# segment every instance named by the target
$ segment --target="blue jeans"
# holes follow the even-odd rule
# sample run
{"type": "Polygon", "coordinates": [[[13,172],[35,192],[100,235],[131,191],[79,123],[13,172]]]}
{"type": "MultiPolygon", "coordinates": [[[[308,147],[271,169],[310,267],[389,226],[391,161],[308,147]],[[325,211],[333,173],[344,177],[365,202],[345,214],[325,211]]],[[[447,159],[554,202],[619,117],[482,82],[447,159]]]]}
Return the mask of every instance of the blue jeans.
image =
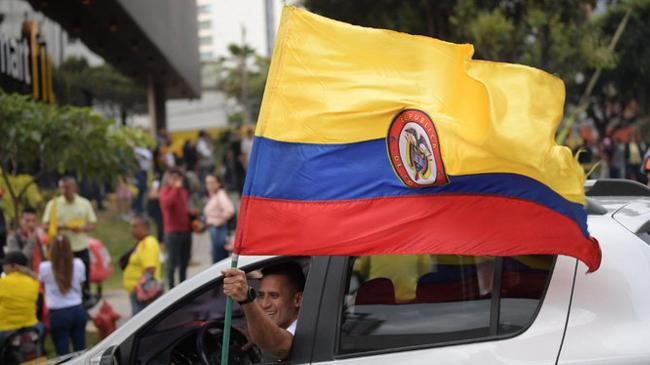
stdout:
{"type": "Polygon", "coordinates": [[[132,316],[134,316],[146,306],[138,301],[135,291],[136,290],[132,290],[134,291],[129,294],[132,312],[132,316]]]}
{"type": "Polygon", "coordinates": [[[144,198],[147,188],[147,170],[140,170],[135,174],[136,182],[136,186],[138,190],[134,200],[132,202],[132,210],[138,215],[142,215],[144,212],[144,198]]]}
{"type": "Polygon", "coordinates": [[[210,235],[211,240],[211,244],[212,262],[215,263],[229,256],[229,252],[225,250],[224,246],[226,242],[226,238],[228,233],[228,228],[226,223],[220,226],[216,226],[212,225],[208,226],[208,231],[210,235]]]}
{"type": "Polygon", "coordinates": [[[60,309],[50,309],[50,331],[57,355],[59,356],[70,353],[70,340],[72,340],[74,351],[85,350],[85,332],[88,316],[82,304],[74,306],[60,309]]]}

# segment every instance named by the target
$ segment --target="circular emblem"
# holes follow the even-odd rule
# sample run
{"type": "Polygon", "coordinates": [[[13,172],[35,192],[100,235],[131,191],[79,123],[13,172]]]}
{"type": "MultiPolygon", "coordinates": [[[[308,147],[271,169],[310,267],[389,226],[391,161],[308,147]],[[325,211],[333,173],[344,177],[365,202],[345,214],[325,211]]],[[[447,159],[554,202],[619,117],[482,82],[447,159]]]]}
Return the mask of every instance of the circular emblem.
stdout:
{"type": "Polygon", "coordinates": [[[387,138],[387,150],[392,167],[399,178],[408,187],[425,187],[443,185],[449,182],[445,172],[440,151],[438,136],[431,118],[422,111],[414,109],[406,109],[397,114],[390,125],[387,138]]]}

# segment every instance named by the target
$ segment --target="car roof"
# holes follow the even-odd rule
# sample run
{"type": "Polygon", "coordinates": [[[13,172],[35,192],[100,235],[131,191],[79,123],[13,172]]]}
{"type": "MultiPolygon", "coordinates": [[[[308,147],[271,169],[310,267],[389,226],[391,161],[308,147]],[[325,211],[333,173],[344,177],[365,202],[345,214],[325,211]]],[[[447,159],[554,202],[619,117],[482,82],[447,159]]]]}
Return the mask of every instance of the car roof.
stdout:
{"type": "Polygon", "coordinates": [[[602,179],[600,180],[588,180],[585,184],[585,188],[587,197],[589,214],[609,215],[616,221],[632,232],[638,233],[650,230],[650,188],[635,181],[622,179],[602,179]]]}

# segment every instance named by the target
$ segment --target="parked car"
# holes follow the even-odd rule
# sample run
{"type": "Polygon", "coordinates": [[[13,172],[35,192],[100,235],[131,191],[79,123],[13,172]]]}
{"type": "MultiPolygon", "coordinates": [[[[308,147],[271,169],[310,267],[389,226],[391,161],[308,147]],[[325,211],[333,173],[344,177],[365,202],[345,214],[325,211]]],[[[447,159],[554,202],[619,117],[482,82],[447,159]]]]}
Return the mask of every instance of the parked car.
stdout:
{"type": "MultiPolygon", "coordinates": [[[[308,275],[290,362],[294,364],[350,364],[405,363],[412,364],[650,364],[650,358],[650,245],[650,190],[640,184],[608,180],[588,183],[589,207],[589,230],[600,242],[603,253],[602,265],[598,271],[588,274],[586,265],[568,256],[466,257],[451,255],[376,257],[240,257],[240,266],[252,276],[263,267],[272,263],[289,260],[300,263],[308,275]]],[[[193,364],[209,362],[219,357],[222,320],[225,304],[220,273],[230,262],[225,259],[179,285],[149,306],[96,346],[71,360],[71,364],[193,364]]],[[[259,354],[239,350],[246,339],[234,330],[230,363],[251,363],[259,354]]],[[[232,326],[240,328],[246,324],[242,312],[235,303],[232,326]]]]}

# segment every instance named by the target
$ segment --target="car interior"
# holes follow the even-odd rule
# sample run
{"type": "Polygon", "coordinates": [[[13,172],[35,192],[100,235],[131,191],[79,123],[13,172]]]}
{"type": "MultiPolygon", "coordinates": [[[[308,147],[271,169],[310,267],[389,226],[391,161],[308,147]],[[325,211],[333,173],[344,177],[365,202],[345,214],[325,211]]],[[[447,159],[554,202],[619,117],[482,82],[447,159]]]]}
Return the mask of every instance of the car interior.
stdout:
{"type": "Polygon", "coordinates": [[[341,321],[339,354],[347,354],[423,345],[437,345],[516,334],[530,325],[540,305],[550,278],[554,256],[532,255],[501,258],[446,255],[359,256],[350,262],[348,286],[341,321]]]}
{"type": "MultiPolygon", "coordinates": [[[[225,298],[222,289],[222,280],[219,279],[195,290],[193,294],[172,305],[138,332],[134,345],[135,363],[158,364],[220,364],[224,326],[225,298]]],[[[248,341],[245,334],[246,322],[243,312],[237,303],[233,303],[232,321],[229,351],[229,364],[241,364],[264,363],[263,353],[254,345],[245,351],[241,349],[248,341]]],[[[310,258],[281,258],[265,262],[263,266],[244,268],[249,279],[249,284],[257,289],[263,267],[281,262],[294,261],[301,265],[306,276],[309,272],[310,258]]]]}

